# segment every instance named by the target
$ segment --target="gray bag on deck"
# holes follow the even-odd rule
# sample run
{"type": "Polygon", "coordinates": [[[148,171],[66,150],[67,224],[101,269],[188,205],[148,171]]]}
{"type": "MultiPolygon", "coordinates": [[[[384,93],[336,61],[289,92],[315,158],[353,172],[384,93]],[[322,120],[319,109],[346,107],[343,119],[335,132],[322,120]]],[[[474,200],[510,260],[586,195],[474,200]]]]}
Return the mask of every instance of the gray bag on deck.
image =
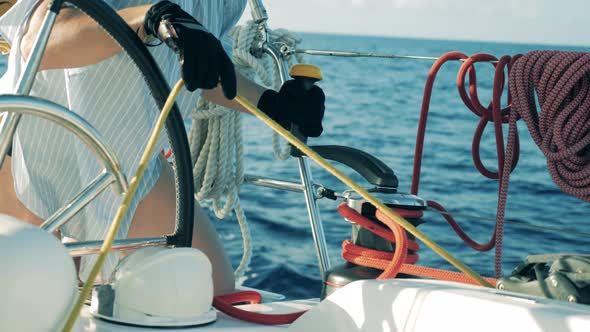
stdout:
{"type": "Polygon", "coordinates": [[[552,254],[546,255],[537,255],[529,256],[509,276],[498,279],[496,287],[502,290],[533,295],[575,303],[586,304],[590,304],[590,255],[552,254]]]}

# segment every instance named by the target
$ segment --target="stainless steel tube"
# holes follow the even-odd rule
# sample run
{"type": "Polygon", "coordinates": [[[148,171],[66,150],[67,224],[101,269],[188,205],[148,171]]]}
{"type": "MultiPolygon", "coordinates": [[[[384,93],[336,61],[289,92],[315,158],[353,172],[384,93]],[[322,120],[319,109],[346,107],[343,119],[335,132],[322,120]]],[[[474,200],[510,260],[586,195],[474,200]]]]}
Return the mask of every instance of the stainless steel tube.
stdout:
{"type": "Polygon", "coordinates": [[[315,198],[312,184],[313,182],[310,168],[307,160],[303,157],[299,157],[298,160],[301,178],[305,189],[304,194],[314,241],[322,281],[324,280],[326,273],[331,267],[327,248],[327,244],[323,228],[323,224],[320,216],[318,207],[315,198]]]}
{"type": "MultiPolygon", "coordinates": [[[[15,94],[24,95],[28,95],[32,88],[51,33],[58,14],[52,10],[48,10],[36,39],[35,43],[18,83],[15,94]]],[[[5,112],[0,123],[0,166],[1,168],[10,148],[14,134],[20,120],[21,114],[7,114],[5,112]]],[[[62,0],[57,0],[56,5],[61,6],[62,0]]]]}
{"type": "Polygon", "coordinates": [[[304,192],[304,186],[300,183],[286,181],[269,178],[267,178],[251,175],[246,174],[244,177],[244,181],[245,183],[268,188],[279,189],[294,192],[304,192]]]}
{"type": "Polygon", "coordinates": [[[51,232],[55,231],[65,224],[95,198],[113,183],[116,181],[114,175],[107,172],[105,172],[100,175],[90,184],[66,205],[56,212],[41,225],[41,229],[51,232]]]}
{"type": "MultiPolygon", "coordinates": [[[[111,250],[113,251],[137,249],[139,248],[157,246],[167,246],[167,238],[144,238],[142,239],[133,239],[117,240],[114,242],[111,250]]],[[[71,256],[83,256],[97,254],[99,253],[103,243],[103,241],[92,241],[88,242],[82,242],[66,243],[65,246],[71,256]]]]}
{"type": "Polygon", "coordinates": [[[275,63],[277,67],[281,84],[287,81],[289,74],[289,70],[286,66],[284,62],[281,54],[279,50],[278,50],[273,46],[271,44],[265,43],[264,47],[264,51],[270,55],[275,63]]]}
{"type": "Polygon", "coordinates": [[[255,23],[260,23],[268,20],[268,15],[264,6],[262,2],[262,0],[249,0],[249,4],[251,9],[251,14],[253,19],[255,23]]]}
{"type": "MultiPolygon", "coordinates": [[[[304,193],[305,198],[313,237],[321,275],[321,279],[324,280],[325,274],[330,268],[330,264],[326,241],[319,211],[315,198],[312,174],[307,160],[303,157],[297,157],[302,184],[304,189],[304,193]]],[[[266,43],[264,49],[273,59],[280,75],[280,79],[283,84],[286,81],[289,74],[281,54],[275,47],[270,44],[266,43]]]]}

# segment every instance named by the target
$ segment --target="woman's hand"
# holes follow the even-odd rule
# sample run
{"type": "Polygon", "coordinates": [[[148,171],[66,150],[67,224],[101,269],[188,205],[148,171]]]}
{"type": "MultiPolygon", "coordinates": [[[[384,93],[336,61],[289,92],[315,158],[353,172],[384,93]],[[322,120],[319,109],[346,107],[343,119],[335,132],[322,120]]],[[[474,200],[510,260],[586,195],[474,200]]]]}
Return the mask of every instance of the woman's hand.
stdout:
{"type": "Polygon", "coordinates": [[[168,1],[160,1],[147,12],[144,25],[146,33],[158,38],[178,54],[182,69],[182,76],[189,91],[193,91],[199,88],[204,89],[212,89],[221,82],[224,95],[228,99],[233,99],[236,95],[236,75],[232,61],[225,52],[220,41],[208,31],[194,18],[175,4],[168,1]]]}

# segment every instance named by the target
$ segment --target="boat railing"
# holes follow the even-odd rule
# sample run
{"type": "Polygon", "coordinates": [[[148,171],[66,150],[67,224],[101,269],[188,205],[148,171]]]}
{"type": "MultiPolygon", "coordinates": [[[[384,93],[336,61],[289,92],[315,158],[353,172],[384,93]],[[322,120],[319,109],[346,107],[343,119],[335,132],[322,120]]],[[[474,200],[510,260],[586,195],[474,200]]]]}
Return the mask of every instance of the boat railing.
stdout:
{"type": "MultiPolygon", "coordinates": [[[[304,157],[292,150],[291,155],[297,159],[301,182],[300,184],[288,184],[283,187],[288,190],[295,188],[302,191],[304,195],[317,257],[319,265],[321,279],[323,280],[326,273],[330,268],[330,261],[319,208],[316,202],[316,190],[314,190],[314,186],[312,174],[308,160],[304,157]]],[[[253,21],[257,23],[259,35],[257,44],[252,45],[251,53],[256,56],[260,56],[267,54],[273,59],[279,75],[281,84],[285,82],[289,76],[289,71],[288,64],[283,53],[270,40],[269,28],[267,22],[268,16],[262,0],[249,0],[253,21]]],[[[292,128],[292,132],[299,137],[297,128],[292,128]]]]}

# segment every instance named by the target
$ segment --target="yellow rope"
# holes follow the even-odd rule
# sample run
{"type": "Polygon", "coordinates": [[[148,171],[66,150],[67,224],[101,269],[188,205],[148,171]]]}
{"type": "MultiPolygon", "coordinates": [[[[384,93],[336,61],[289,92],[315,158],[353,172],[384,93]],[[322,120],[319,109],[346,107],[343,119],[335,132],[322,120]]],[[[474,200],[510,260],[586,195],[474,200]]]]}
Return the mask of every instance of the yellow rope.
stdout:
{"type": "MultiPolygon", "coordinates": [[[[470,268],[455,258],[402,217],[387,207],[358,184],[334,167],[330,163],[261,111],[239,94],[234,100],[282,136],[290,143],[345,184],[354,190],[366,200],[380,210],[387,216],[399,224],[405,229],[458,269],[482,285],[493,288],[491,284],[470,268]]],[[[184,85],[181,79],[175,86],[167,100],[146,147],[135,175],[131,180],[127,191],[108,232],[104,242],[100,250],[100,254],[84,286],[74,307],[69,315],[63,331],[70,332],[79,316],[80,311],[92,289],[94,282],[112,247],[117,232],[148,164],[168,115],[177,97],[184,85]]]]}
{"type": "MultiPolygon", "coordinates": [[[[352,189],[394,221],[401,225],[405,229],[458,269],[466,274],[482,285],[488,287],[494,287],[474,271],[451,255],[410,223],[387,207],[363,188],[333,166],[326,160],[258,109],[243,97],[238,95],[235,100],[250,112],[282,136],[293,145],[352,189]]],[[[136,174],[131,180],[129,188],[110,228],[97,260],[75,306],[69,316],[64,331],[70,332],[84,303],[85,298],[89,295],[94,281],[100,270],[113,243],[121,222],[136,191],[155,146],[158,138],[176,98],[183,86],[183,82],[181,79],[175,86],[167,100],[145,150],[136,174]]],[[[0,9],[0,16],[14,4],[16,0],[9,0],[7,4],[0,9]]],[[[10,46],[6,43],[0,42],[0,52],[9,52],[10,46]]]]}
{"type": "Polygon", "coordinates": [[[132,200],[155,148],[163,127],[177,97],[184,85],[184,81],[180,80],[173,89],[167,100],[163,109],[160,114],[155,127],[151,135],[141,159],[137,170],[134,176],[130,181],[128,190],[125,194],[121,204],[110,227],[104,242],[100,250],[100,254],[84,286],[74,307],[70,313],[63,331],[67,332],[71,331],[79,315],[80,311],[92,289],[95,280],[106,258],[112,247],[116,234],[132,200]]]}
{"type": "Polygon", "coordinates": [[[338,170],[327,161],[305,144],[298,139],[292,134],[270,118],[264,113],[258,109],[242,96],[238,95],[235,100],[250,112],[283,137],[306,155],[341,181],[354,190],[366,200],[380,210],[391,219],[398,223],[405,229],[458,269],[483,286],[494,288],[491,284],[470,268],[455,258],[449,253],[429,238],[410,223],[382,203],[354,181],[338,170]]]}

